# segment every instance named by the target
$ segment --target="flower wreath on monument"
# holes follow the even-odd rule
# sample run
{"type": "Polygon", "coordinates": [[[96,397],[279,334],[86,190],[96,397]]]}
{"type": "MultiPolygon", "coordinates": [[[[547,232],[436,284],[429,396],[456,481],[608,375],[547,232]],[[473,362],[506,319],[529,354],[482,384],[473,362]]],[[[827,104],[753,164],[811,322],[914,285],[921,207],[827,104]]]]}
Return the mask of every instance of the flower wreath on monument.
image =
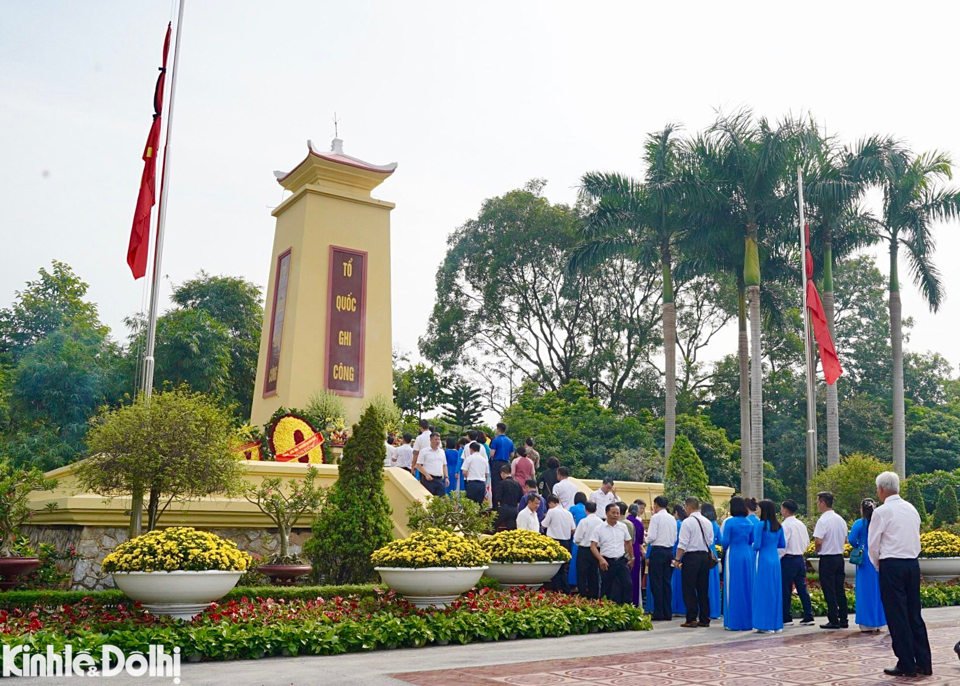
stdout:
{"type": "Polygon", "coordinates": [[[261,459],[283,462],[288,461],[316,464],[325,463],[323,450],[324,438],[322,433],[310,419],[301,413],[281,407],[273,415],[264,428],[259,447],[261,459]]]}

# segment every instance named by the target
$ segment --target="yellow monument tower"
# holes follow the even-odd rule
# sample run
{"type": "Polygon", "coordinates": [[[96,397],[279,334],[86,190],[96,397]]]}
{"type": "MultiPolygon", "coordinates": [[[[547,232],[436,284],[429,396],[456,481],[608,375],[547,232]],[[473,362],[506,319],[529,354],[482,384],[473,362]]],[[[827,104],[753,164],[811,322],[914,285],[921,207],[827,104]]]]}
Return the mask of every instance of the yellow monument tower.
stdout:
{"type": "Polygon", "coordinates": [[[391,273],[390,266],[390,212],[396,205],[370,196],[372,191],[391,175],[398,165],[374,165],[344,154],[342,141],[335,137],[329,152],[321,152],[308,140],[308,156],[290,172],[275,172],[278,182],[291,193],[273,212],[276,224],[251,419],[254,426],[266,423],[278,407],[303,408],[315,392],[324,388],[345,397],[348,426],[357,420],[365,403],[376,394],[392,397],[391,273]]]}

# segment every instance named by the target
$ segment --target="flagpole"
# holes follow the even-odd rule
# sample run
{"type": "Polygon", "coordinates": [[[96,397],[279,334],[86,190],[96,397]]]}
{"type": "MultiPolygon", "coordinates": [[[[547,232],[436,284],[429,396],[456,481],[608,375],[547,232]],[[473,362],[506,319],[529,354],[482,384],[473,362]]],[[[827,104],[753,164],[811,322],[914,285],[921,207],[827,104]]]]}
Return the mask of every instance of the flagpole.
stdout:
{"type": "Polygon", "coordinates": [[[152,395],[155,363],[154,357],[157,319],[158,314],[160,278],[169,183],[167,172],[170,159],[175,97],[178,71],[185,0],[179,0],[178,22],[171,78],[170,94],[161,178],[161,190],[159,203],[157,233],[148,316],[147,335],[145,351],[142,386],[145,397],[149,399],[152,395]]]}
{"type": "Polygon", "coordinates": [[[803,313],[807,408],[806,449],[806,469],[808,514],[812,512],[813,496],[810,487],[817,470],[816,390],[813,363],[811,329],[809,311],[807,305],[807,272],[806,268],[807,250],[807,240],[804,207],[802,167],[798,165],[797,171],[800,239],[801,247],[801,262],[803,313]]]}

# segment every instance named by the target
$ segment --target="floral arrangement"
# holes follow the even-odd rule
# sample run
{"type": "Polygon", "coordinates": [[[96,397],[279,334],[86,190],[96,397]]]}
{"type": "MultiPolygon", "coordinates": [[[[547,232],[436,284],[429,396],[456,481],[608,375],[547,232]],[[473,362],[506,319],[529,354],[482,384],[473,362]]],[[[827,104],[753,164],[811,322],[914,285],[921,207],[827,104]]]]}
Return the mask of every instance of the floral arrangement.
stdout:
{"type": "Polygon", "coordinates": [[[941,530],[936,530],[921,534],[920,538],[921,544],[921,550],[920,557],[929,558],[956,557],[960,557],[960,536],[941,530]]]}
{"type": "Polygon", "coordinates": [[[273,421],[268,433],[270,451],[276,461],[294,461],[315,464],[323,463],[323,436],[306,418],[291,412],[278,417],[273,421]],[[289,452],[302,444],[311,444],[310,449],[291,457],[289,452]]]}
{"type": "Polygon", "coordinates": [[[198,531],[191,527],[174,527],[163,530],[155,530],[121,544],[105,557],[102,566],[103,572],[202,571],[244,571],[252,564],[250,555],[238,549],[235,543],[208,532],[198,531]]]}
{"type": "Polygon", "coordinates": [[[416,568],[447,567],[482,567],[490,561],[490,557],[476,542],[437,528],[430,528],[413,534],[408,538],[394,541],[372,553],[371,560],[374,566],[385,567],[416,568]]]}
{"type": "Polygon", "coordinates": [[[492,536],[484,538],[480,541],[480,546],[490,557],[491,561],[503,563],[564,562],[570,560],[571,556],[569,552],[553,539],[537,532],[518,529],[503,531],[492,536]]]}

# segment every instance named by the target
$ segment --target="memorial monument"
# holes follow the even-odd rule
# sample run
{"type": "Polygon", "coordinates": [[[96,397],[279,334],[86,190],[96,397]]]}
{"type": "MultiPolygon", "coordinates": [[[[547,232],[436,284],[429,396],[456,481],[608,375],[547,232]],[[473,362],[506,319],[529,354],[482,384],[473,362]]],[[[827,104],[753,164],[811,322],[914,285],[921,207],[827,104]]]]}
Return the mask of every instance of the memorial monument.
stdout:
{"type": "Polygon", "coordinates": [[[276,224],[251,419],[253,425],[263,425],[279,407],[304,408],[315,391],[325,389],[345,397],[347,426],[356,421],[364,405],[378,393],[392,398],[392,372],[390,212],[396,205],[370,196],[372,191],[391,175],[398,165],[374,165],[344,154],[342,140],[334,138],[329,152],[321,152],[308,140],[308,155],[290,172],[275,172],[278,182],[292,194],[272,211],[276,224]]]}

